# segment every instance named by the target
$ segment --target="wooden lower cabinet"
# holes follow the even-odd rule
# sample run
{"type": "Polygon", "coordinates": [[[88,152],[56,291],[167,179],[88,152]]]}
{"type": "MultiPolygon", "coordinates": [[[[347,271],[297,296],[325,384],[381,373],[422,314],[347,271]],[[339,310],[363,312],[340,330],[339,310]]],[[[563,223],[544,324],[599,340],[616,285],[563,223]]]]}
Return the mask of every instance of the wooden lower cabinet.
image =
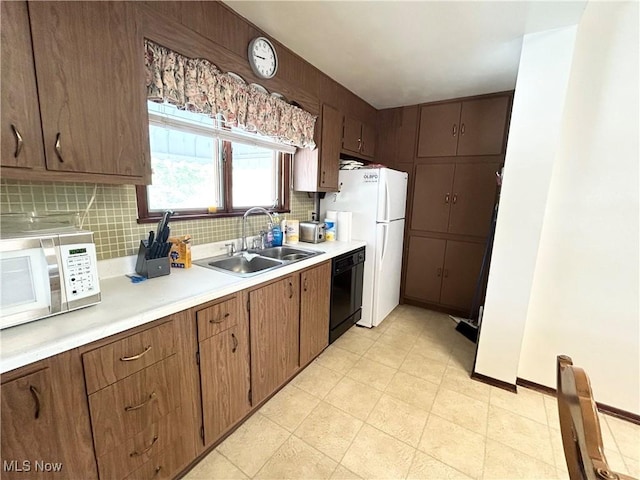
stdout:
{"type": "Polygon", "coordinates": [[[2,375],[1,396],[1,458],[3,479],[77,478],[92,479],[97,478],[97,473],[91,438],[90,424],[80,358],[76,349],[2,375]]]}
{"type": "Polygon", "coordinates": [[[301,273],[300,316],[300,365],[304,366],[314,358],[327,347],[329,336],[330,296],[331,282],[331,265],[329,261],[319,266],[305,271],[301,273]]]}
{"type": "Polygon", "coordinates": [[[248,337],[244,329],[240,325],[236,325],[199,343],[199,352],[203,413],[204,441],[206,445],[211,444],[246,415],[250,411],[249,392],[250,386],[248,337]]]}
{"type": "Polygon", "coordinates": [[[455,311],[469,312],[471,308],[478,278],[480,272],[485,245],[481,243],[458,241],[415,236],[410,236],[407,258],[407,268],[405,280],[405,297],[411,300],[453,308],[455,311]]]}
{"type": "Polygon", "coordinates": [[[251,382],[252,404],[257,405],[287,381],[295,372],[299,365],[299,274],[295,274],[248,292],[251,343],[251,382]]]}

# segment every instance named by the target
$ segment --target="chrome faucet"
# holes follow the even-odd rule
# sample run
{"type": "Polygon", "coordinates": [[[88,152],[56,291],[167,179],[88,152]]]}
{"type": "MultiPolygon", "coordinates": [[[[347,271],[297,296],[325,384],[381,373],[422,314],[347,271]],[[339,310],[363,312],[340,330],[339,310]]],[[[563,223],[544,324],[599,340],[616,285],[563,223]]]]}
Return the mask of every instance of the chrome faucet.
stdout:
{"type": "Polygon", "coordinates": [[[261,207],[251,207],[244,213],[242,223],[242,240],[241,251],[247,251],[246,232],[246,223],[248,215],[253,212],[260,212],[266,214],[269,218],[271,223],[273,223],[273,218],[269,212],[265,208],[261,207]]]}

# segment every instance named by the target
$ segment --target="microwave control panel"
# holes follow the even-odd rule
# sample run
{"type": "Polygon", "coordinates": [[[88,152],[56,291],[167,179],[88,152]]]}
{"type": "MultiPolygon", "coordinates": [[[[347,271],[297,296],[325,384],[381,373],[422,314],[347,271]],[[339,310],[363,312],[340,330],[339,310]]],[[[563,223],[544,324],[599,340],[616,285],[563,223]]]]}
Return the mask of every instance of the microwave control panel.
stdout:
{"type": "Polygon", "coordinates": [[[77,300],[100,293],[100,290],[97,269],[97,259],[96,255],[95,244],[89,243],[84,244],[60,245],[62,266],[63,268],[65,288],[67,295],[67,301],[77,300]]]}

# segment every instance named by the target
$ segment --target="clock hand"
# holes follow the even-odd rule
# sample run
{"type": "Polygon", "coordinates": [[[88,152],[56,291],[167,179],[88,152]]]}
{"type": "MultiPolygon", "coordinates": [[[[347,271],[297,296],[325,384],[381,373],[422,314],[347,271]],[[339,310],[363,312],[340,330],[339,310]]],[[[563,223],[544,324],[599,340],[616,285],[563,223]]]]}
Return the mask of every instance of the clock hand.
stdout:
{"type": "Polygon", "coordinates": [[[267,58],[265,57],[264,57],[256,55],[257,58],[264,60],[267,58]]]}

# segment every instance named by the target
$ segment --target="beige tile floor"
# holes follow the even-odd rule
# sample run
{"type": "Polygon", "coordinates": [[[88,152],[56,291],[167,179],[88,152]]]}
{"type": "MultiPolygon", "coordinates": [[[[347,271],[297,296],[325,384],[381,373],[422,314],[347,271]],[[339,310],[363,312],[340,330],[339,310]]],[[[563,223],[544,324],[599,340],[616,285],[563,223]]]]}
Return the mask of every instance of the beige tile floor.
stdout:
{"type": "MultiPolygon", "coordinates": [[[[186,479],[484,479],[568,479],[563,453],[555,398],[521,387],[517,395],[469,379],[475,346],[455,330],[455,325],[446,315],[410,306],[399,306],[379,327],[372,329],[354,327],[323,352],[317,359],[193,469],[187,474],[186,479]]],[[[640,426],[601,414],[601,425],[607,459],[615,470],[640,478],[640,426]]]]}

